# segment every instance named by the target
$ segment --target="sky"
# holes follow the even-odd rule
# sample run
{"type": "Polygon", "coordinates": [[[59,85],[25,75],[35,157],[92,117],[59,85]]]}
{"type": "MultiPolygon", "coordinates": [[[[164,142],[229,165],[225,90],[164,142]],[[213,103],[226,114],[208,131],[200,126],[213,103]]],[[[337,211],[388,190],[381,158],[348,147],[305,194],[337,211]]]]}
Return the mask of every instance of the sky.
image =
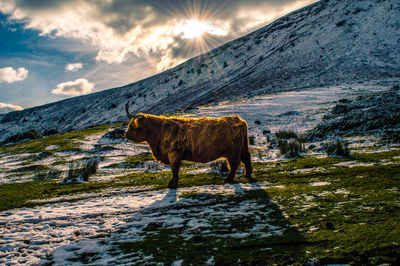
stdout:
{"type": "Polygon", "coordinates": [[[125,85],[161,72],[229,41],[249,33],[292,11],[315,2],[317,0],[208,0],[204,1],[190,0],[32,0],[0,0],[0,113],[18,110],[93,92],[125,85]]]}

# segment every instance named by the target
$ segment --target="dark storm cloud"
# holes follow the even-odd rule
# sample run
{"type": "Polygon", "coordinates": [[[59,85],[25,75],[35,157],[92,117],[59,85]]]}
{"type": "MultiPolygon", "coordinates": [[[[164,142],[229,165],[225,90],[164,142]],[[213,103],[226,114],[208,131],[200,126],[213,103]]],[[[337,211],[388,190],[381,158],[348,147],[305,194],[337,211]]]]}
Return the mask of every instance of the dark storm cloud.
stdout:
{"type": "MultiPolygon", "coordinates": [[[[208,0],[204,1],[182,0],[165,0],[161,1],[157,0],[139,1],[119,0],[115,0],[107,3],[98,3],[99,8],[99,12],[103,18],[105,24],[111,28],[117,33],[122,35],[128,32],[134,27],[139,26],[144,30],[166,24],[170,21],[176,19],[196,19],[212,21],[224,21],[230,24],[230,30],[226,36],[217,36],[210,34],[204,37],[205,42],[212,44],[208,47],[201,46],[196,49],[196,41],[182,38],[182,36],[174,36],[174,42],[169,44],[167,49],[171,49],[169,54],[174,58],[188,58],[206,50],[222,43],[245,33],[249,30],[246,25],[254,18],[244,16],[241,12],[257,11],[266,13],[273,12],[278,12],[280,8],[298,2],[295,0],[253,0],[249,1],[235,0],[230,0],[214,1],[208,0]]],[[[256,28],[250,28],[251,31],[256,28]]]]}
{"type": "MultiPolygon", "coordinates": [[[[127,32],[133,27],[142,23],[142,28],[151,27],[163,24],[172,19],[178,18],[187,19],[197,18],[198,19],[221,20],[228,20],[233,22],[238,21],[240,23],[243,19],[235,17],[243,10],[265,10],[265,12],[275,11],[281,7],[296,2],[296,0],[256,0],[246,1],[240,0],[204,1],[182,0],[151,0],[145,1],[115,0],[108,3],[97,3],[100,7],[100,13],[106,18],[111,18],[106,24],[118,32],[127,32]],[[149,10],[155,15],[149,19],[149,10]]],[[[46,2],[47,0],[40,0],[46,2]]]]}
{"type": "Polygon", "coordinates": [[[16,6],[26,9],[37,10],[42,10],[57,9],[67,4],[72,4],[77,2],[79,1],[71,0],[56,0],[58,1],[52,0],[17,0],[16,2],[16,6]]]}
{"type": "Polygon", "coordinates": [[[115,0],[111,1],[93,0],[33,0],[16,0],[15,5],[20,8],[33,11],[40,10],[53,10],[69,8],[75,8],[78,10],[83,3],[88,4],[94,8],[92,14],[97,20],[102,21],[108,26],[121,33],[127,32],[137,25],[140,25],[145,28],[160,25],[172,19],[179,18],[186,19],[195,18],[215,20],[228,20],[234,22],[243,20],[235,17],[243,10],[256,10],[268,12],[276,11],[285,6],[299,1],[297,0],[251,0],[247,1],[239,0],[219,0],[221,1],[209,0],[200,1],[192,0],[115,0]]]}
{"type": "Polygon", "coordinates": [[[212,0],[199,1],[191,0],[128,0],[116,0],[112,1],[90,0],[85,1],[79,0],[17,0],[15,5],[23,9],[40,10],[53,10],[75,6],[77,8],[84,2],[88,3],[98,10],[95,14],[99,15],[98,20],[108,20],[106,24],[119,32],[125,32],[147,19],[149,9],[155,14],[154,18],[146,22],[147,26],[152,26],[161,24],[173,18],[179,17],[187,19],[194,18],[202,18],[228,20],[235,20],[235,15],[242,10],[261,9],[267,9],[264,11],[275,10],[283,6],[296,2],[296,0],[252,0],[248,1],[238,0],[222,0],[218,1],[212,0]]]}
{"type": "Polygon", "coordinates": [[[215,20],[229,20],[236,30],[241,29],[237,25],[243,23],[243,19],[236,16],[242,11],[257,10],[267,12],[276,11],[285,6],[299,1],[297,0],[251,0],[247,1],[239,0],[206,0],[202,1],[196,0],[117,0],[110,1],[94,0],[33,0],[15,0],[15,6],[24,10],[39,11],[44,11],[49,10],[56,11],[59,9],[76,8],[78,12],[81,4],[89,4],[93,10],[91,13],[94,19],[102,22],[117,32],[121,34],[128,32],[133,28],[139,25],[143,28],[154,27],[165,23],[173,19],[189,19],[193,18],[215,20]]]}
{"type": "Polygon", "coordinates": [[[272,19],[282,14],[282,10],[295,4],[310,3],[314,0],[252,0],[248,1],[238,0],[161,0],[57,0],[9,0],[11,8],[3,8],[0,12],[7,12],[13,15],[13,19],[26,21],[26,27],[39,30],[45,35],[89,41],[93,45],[99,47],[96,59],[105,61],[109,63],[124,61],[128,54],[132,53],[139,57],[145,54],[166,54],[174,58],[187,58],[205,50],[213,48],[225,41],[233,39],[268,23],[272,19]],[[224,32],[222,35],[211,32],[203,35],[203,45],[197,45],[196,40],[189,40],[179,35],[179,28],[185,20],[197,20],[204,21],[224,32]]]}

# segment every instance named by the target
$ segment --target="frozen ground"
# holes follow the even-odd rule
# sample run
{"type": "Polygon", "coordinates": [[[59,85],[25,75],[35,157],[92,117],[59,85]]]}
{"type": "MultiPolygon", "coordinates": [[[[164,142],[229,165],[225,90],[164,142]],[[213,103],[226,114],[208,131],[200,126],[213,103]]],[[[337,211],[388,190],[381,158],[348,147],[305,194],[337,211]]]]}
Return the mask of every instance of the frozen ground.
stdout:
{"type": "MultiPolygon", "coordinates": [[[[248,191],[255,189],[262,189],[271,185],[267,183],[258,184],[240,184],[219,186],[215,185],[186,188],[175,190],[147,191],[141,192],[128,189],[116,189],[92,195],[92,199],[83,194],[81,200],[75,197],[76,202],[66,202],[61,198],[57,198],[54,203],[32,208],[23,208],[0,212],[0,264],[29,264],[54,262],[58,265],[65,265],[71,263],[68,259],[74,258],[85,252],[94,252],[99,254],[96,264],[118,263],[124,263],[124,259],[107,253],[113,242],[135,241],[145,239],[149,233],[145,228],[150,224],[156,224],[165,229],[178,228],[184,228],[183,238],[189,239],[201,230],[203,235],[212,234],[218,237],[231,237],[239,239],[246,238],[250,235],[254,237],[264,237],[282,233],[282,228],[268,224],[268,212],[262,211],[266,206],[258,203],[254,200],[245,200],[238,204],[227,202],[219,202],[210,196],[208,199],[182,198],[183,194],[193,192],[210,195],[235,195],[239,196],[248,191]],[[220,225],[229,220],[240,216],[253,215],[258,212],[255,218],[256,224],[245,231],[219,232],[214,232],[215,223],[220,225]]],[[[138,256],[137,260],[130,258],[126,262],[134,263],[146,259],[138,256]]],[[[50,198],[49,202],[55,201],[50,198]]]]}

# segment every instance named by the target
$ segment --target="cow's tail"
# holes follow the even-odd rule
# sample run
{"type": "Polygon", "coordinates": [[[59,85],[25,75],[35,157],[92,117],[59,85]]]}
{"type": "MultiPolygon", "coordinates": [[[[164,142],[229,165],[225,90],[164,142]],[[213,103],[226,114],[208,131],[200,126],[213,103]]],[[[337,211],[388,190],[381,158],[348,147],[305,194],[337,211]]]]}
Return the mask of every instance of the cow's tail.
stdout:
{"type": "Polygon", "coordinates": [[[246,172],[246,178],[251,179],[252,168],[251,163],[251,157],[249,147],[249,141],[247,128],[247,124],[245,124],[245,129],[243,141],[243,145],[241,155],[241,160],[245,166],[246,172]]]}

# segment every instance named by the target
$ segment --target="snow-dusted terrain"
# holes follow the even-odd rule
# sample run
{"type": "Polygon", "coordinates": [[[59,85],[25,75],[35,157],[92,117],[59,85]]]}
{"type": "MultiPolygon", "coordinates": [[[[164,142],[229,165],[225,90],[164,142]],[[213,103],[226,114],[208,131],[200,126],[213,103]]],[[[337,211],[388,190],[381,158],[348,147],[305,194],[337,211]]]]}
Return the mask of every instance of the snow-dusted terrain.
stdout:
{"type": "MultiPolygon", "coordinates": [[[[75,257],[84,252],[95,252],[104,257],[97,259],[95,264],[124,263],[124,259],[107,253],[113,242],[137,241],[146,236],[145,228],[150,224],[162,224],[162,228],[186,228],[183,237],[189,239],[201,229],[203,235],[210,234],[221,237],[247,238],[249,235],[262,237],[282,233],[282,229],[269,224],[265,220],[269,212],[260,213],[258,223],[246,232],[215,233],[210,222],[217,217],[223,222],[234,217],[250,215],[250,211],[261,210],[269,207],[252,200],[243,201],[241,204],[213,202],[213,199],[206,200],[180,197],[183,193],[192,191],[214,195],[236,194],[240,196],[245,191],[268,187],[268,183],[260,184],[241,184],[218,186],[207,186],[186,188],[175,190],[167,190],[143,192],[137,192],[127,189],[116,189],[97,194],[95,198],[81,200],[76,202],[59,202],[33,208],[22,208],[0,213],[0,232],[2,236],[0,248],[0,263],[21,264],[45,263],[47,259],[59,265],[65,265],[70,263],[66,259],[75,257]],[[104,237],[112,232],[112,237],[104,237]]],[[[139,255],[135,258],[126,258],[125,263],[140,263],[144,259],[139,255]]]]}
{"type": "Polygon", "coordinates": [[[129,85],[20,111],[13,112],[0,116],[0,142],[18,132],[23,132],[33,128],[43,133],[51,129],[64,132],[73,129],[125,120],[124,106],[127,101],[131,102],[135,111],[157,114],[174,112],[179,109],[189,109],[202,104],[282,91],[290,91],[295,89],[347,84],[386,82],[389,86],[399,81],[400,65],[400,3],[396,0],[381,1],[367,0],[360,1],[346,0],[342,1],[321,1],[287,15],[252,33],[190,60],[162,73],[129,85]]]}

